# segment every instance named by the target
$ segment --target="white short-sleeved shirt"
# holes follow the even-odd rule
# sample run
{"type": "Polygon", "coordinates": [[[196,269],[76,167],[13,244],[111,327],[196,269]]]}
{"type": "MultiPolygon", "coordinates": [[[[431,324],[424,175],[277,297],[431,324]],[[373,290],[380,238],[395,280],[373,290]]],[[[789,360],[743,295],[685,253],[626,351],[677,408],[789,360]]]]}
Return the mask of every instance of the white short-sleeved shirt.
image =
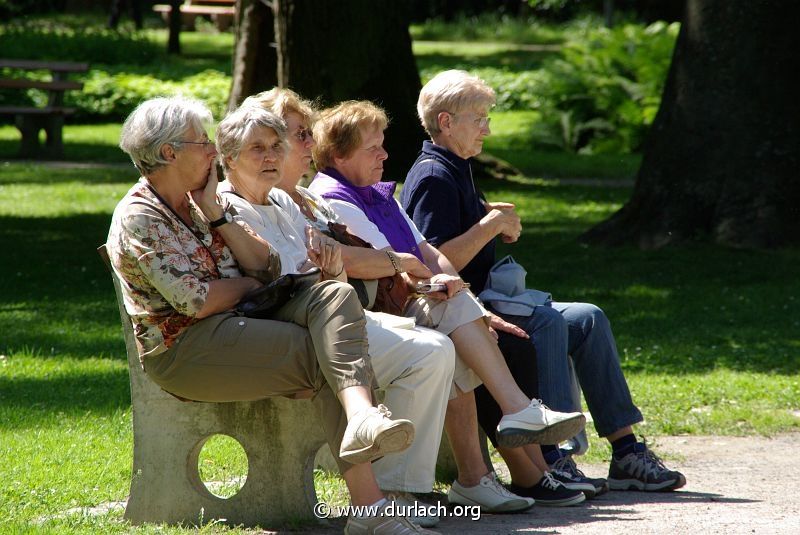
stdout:
{"type": "Polygon", "coordinates": [[[308,252],[306,248],[304,235],[294,224],[291,217],[283,207],[284,202],[279,206],[275,204],[267,205],[255,205],[233,193],[225,193],[228,189],[221,186],[219,190],[225,202],[235,209],[234,221],[244,222],[257,234],[269,243],[279,255],[281,260],[281,275],[304,271],[308,264],[308,252]]]}
{"type": "MultiPolygon", "coordinates": [[[[391,246],[388,241],[378,227],[368,219],[365,213],[359,208],[353,204],[345,201],[330,199],[327,200],[333,210],[339,217],[339,222],[347,226],[351,233],[368,242],[376,249],[384,249],[391,246]]],[[[412,232],[415,242],[418,244],[426,240],[425,239],[412,221],[398,203],[398,207],[400,211],[412,232]]]]}

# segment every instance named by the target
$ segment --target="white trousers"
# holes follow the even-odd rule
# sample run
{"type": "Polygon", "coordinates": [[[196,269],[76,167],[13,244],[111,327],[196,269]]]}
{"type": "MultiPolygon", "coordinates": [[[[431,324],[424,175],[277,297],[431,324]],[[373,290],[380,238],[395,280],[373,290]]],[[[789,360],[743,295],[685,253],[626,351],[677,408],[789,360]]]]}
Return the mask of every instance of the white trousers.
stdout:
{"type": "Polygon", "coordinates": [[[435,469],[450,389],[453,379],[455,360],[455,348],[448,337],[433,330],[421,327],[405,328],[390,327],[390,323],[401,324],[409,319],[374,313],[367,311],[367,332],[372,365],[379,388],[385,393],[384,403],[392,413],[392,418],[407,418],[415,424],[415,438],[412,446],[403,452],[387,455],[371,465],[381,490],[431,493],[435,476],[435,469]]]}

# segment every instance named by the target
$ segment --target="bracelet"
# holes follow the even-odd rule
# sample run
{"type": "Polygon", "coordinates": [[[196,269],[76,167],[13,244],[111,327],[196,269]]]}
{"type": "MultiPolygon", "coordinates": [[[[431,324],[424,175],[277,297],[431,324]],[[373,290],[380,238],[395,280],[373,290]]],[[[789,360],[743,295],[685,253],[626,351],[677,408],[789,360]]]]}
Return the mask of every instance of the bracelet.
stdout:
{"type": "Polygon", "coordinates": [[[398,274],[404,272],[398,265],[398,264],[395,257],[390,251],[386,251],[386,253],[391,262],[392,265],[395,271],[395,274],[398,274]]]}
{"type": "Polygon", "coordinates": [[[326,274],[333,278],[336,278],[342,274],[345,268],[343,263],[342,267],[339,273],[335,274],[335,275],[329,272],[325,271],[326,274]]]}

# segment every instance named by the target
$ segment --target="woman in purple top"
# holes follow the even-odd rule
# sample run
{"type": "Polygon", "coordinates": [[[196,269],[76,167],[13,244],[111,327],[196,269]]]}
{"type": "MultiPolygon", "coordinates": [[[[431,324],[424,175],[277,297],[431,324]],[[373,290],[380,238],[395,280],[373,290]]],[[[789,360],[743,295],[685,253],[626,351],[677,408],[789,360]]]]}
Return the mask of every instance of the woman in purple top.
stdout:
{"type": "MultiPolygon", "coordinates": [[[[449,405],[445,425],[459,470],[458,480],[453,483],[449,495],[451,503],[485,503],[485,510],[515,510],[520,497],[510,498],[483,464],[477,442],[470,438],[478,435],[473,390],[477,385],[466,377],[461,382],[458,373],[459,361],[477,375],[500,405],[503,415],[497,427],[498,442],[505,447],[513,448],[532,443],[556,443],[569,437],[568,430],[580,430],[585,422],[581,413],[555,413],[524,394],[516,384],[484,320],[486,313],[471,293],[464,288],[464,283],[446,257],[428,243],[401,209],[393,196],[394,183],[381,183],[384,162],[389,157],[383,147],[384,131],[388,122],[384,111],[368,101],[349,101],[322,112],[314,128],[314,159],[320,171],[310,186],[311,191],[325,197],[352,233],[391,255],[394,251],[415,254],[435,275],[425,282],[443,283],[445,290],[412,300],[403,314],[452,337],[458,355],[454,394],[449,405]]],[[[406,283],[413,287],[419,280],[409,276],[406,283]]],[[[583,494],[574,494],[573,503],[583,500],[583,494]]],[[[550,483],[551,478],[540,473],[539,477],[550,483]]]]}

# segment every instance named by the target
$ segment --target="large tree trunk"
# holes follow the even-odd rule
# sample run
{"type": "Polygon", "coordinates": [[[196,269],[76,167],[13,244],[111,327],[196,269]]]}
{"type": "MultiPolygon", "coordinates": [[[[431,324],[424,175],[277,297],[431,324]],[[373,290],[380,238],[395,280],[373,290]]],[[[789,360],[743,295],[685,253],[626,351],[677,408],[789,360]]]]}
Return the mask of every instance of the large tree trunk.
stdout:
{"type": "Polygon", "coordinates": [[[644,147],[644,156],[631,200],[613,216],[583,235],[589,242],[607,244],[632,243],[647,249],[692,239],[708,239],[722,244],[745,247],[771,247],[800,242],[800,105],[795,77],[800,70],[800,33],[796,28],[800,15],[800,3],[775,0],[750,1],[688,0],[660,107],[644,147]]]}
{"type": "Polygon", "coordinates": [[[393,0],[355,0],[331,2],[327,0],[275,0],[276,38],[278,45],[278,83],[283,87],[290,87],[306,98],[317,99],[324,105],[331,105],[347,99],[369,99],[382,106],[390,117],[391,122],[386,134],[386,147],[389,154],[386,177],[392,179],[403,177],[417,154],[424,133],[415,114],[415,106],[421,84],[412,51],[408,25],[410,19],[409,4],[393,0]]]}
{"type": "Polygon", "coordinates": [[[263,90],[268,90],[277,84],[277,57],[274,39],[274,20],[272,7],[263,0],[238,0],[236,27],[236,40],[233,64],[232,86],[228,104],[229,110],[237,107],[246,97],[263,90]]]}

